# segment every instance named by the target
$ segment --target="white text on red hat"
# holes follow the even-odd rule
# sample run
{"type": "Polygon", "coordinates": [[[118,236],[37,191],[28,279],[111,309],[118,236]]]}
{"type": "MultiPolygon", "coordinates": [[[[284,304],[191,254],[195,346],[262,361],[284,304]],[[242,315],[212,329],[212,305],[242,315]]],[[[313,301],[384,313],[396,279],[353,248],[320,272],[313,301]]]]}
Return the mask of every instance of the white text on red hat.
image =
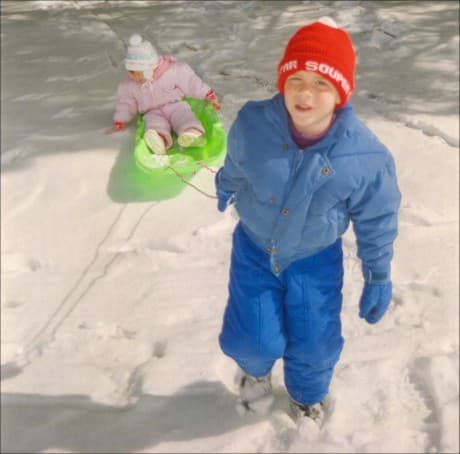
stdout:
{"type": "Polygon", "coordinates": [[[313,60],[307,60],[305,63],[305,67],[307,71],[311,71],[316,72],[327,75],[332,79],[338,82],[342,87],[346,95],[350,92],[351,88],[348,82],[339,70],[325,63],[321,63],[313,60]]]}
{"type": "Polygon", "coordinates": [[[288,62],[287,62],[281,66],[279,72],[282,73],[293,70],[297,69],[298,64],[297,60],[292,60],[288,62]]]}

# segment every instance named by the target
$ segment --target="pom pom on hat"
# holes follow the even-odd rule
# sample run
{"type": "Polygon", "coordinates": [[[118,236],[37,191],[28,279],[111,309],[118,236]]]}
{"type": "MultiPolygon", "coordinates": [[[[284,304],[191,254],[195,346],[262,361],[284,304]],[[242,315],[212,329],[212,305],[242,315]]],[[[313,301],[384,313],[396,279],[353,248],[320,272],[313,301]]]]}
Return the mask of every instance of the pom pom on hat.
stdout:
{"type": "Polygon", "coordinates": [[[319,19],[318,20],[317,22],[327,25],[333,28],[338,28],[337,24],[334,19],[328,16],[324,16],[319,19]]]}
{"type": "Polygon", "coordinates": [[[142,37],[138,34],[136,33],[132,35],[129,40],[129,45],[132,46],[138,46],[142,41],[142,37]]]}
{"type": "Polygon", "coordinates": [[[289,75],[301,70],[316,72],[327,79],[333,84],[340,96],[340,102],[336,108],[342,108],[350,97],[354,89],[354,81],[356,57],[351,38],[345,30],[339,28],[334,20],[329,17],[323,17],[318,20],[297,30],[288,42],[281,60],[278,65],[278,89],[283,95],[285,82],[289,75]]]}
{"type": "Polygon", "coordinates": [[[142,71],[147,74],[158,64],[159,58],[158,54],[156,50],[149,41],[144,40],[139,34],[135,33],[130,37],[125,60],[125,66],[127,70],[134,71],[142,71]]]}

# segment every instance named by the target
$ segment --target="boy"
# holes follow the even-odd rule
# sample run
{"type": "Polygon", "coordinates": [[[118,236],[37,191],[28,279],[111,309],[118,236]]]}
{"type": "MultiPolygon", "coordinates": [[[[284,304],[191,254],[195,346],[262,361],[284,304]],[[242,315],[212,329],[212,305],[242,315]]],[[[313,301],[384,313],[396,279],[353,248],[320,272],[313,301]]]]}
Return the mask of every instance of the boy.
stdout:
{"type": "Polygon", "coordinates": [[[245,407],[253,410],[272,401],[270,372],[276,360],[283,357],[284,377],[294,418],[304,415],[318,420],[322,418],[333,370],[343,347],[340,316],[342,302],[343,264],[341,238],[352,220],[365,283],[359,306],[359,315],[369,323],[377,323],[388,309],[392,294],[390,267],[397,230],[397,216],[400,200],[393,158],[387,149],[357,117],[348,101],[354,89],[355,55],[351,39],[346,31],[339,29],[331,18],[323,18],[316,22],[301,28],[290,39],[278,67],[278,94],[269,100],[248,102],[240,111],[229,133],[227,158],[216,176],[218,208],[221,212],[233,202],[240,218],[233,234],[228,300],[219,341],[224,353],[234,359],[241,369],[240,400],[245,407]]]}

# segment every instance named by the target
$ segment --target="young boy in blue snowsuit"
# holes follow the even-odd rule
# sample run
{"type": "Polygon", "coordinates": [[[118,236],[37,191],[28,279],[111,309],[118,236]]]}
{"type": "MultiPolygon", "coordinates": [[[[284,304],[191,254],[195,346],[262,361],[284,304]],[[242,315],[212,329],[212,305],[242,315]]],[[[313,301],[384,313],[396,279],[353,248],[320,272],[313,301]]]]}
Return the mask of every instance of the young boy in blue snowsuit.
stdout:
{"type": "Polygon", "coordinates": [[[359,315],[369,323],[377,323],[388,309],[392,295],[390,265],[393,255],[393,244],[397,234],[397,217],[400,201],[394,161],[389,151],[357,117],[348,100],[354,89],[355,54],[350,36],[329,17],[298,29],[290,39],[278,67],[278,94],[269,100],[247,102],[239,112],[229,132],[226,160],[215,178],[220,212],[233,202],[240,219],[233,234],[228,300],[219,341],[224,353],[234,359],[241,369],[240,398],[246,409],[256,409],[258,402],[271,395],[270,372],[276,360],[283,358],[285,384],[297,417],[302,414],[314,418],[321,417],[333,372],[343,347],[340,315],[342,303],[343,265],[341,238],[351,221],[356,235],[358,255],[362,262],[364,288],[359,304],[359,315]]]}

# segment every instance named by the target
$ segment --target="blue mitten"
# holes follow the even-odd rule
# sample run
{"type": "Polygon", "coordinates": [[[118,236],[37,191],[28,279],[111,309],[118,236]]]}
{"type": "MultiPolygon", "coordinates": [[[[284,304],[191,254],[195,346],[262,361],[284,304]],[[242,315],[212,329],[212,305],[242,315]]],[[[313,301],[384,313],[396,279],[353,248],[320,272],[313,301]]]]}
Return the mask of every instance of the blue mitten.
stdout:
{"type": "Polygon", "coordinates": [[[215,184],[217,188],[216,192],[218,200],[218,210],[223,213],[228,206],[229,205],[233,203],[235,197],[235,193],[222,190],[218,188],[218,184],[223,168],[220,168],[215,177],[215,184]]]}
{"type": "Polygon", "coordinates": [[[228,205],[232,204],[234,200],[234,193],[232,193],[217,189],[218,205],[218,210],[223,213],[228,206],[228,205]]]}
{"type": "Polygon", "coordinates": [[[360,309],[359,316],[371,324],[377,323],[383,316],[387,310],[391,301],[392,295],[392,285],[391,281],[381,283],[365,283],[364,289],[359,304],[360,309]]]}

